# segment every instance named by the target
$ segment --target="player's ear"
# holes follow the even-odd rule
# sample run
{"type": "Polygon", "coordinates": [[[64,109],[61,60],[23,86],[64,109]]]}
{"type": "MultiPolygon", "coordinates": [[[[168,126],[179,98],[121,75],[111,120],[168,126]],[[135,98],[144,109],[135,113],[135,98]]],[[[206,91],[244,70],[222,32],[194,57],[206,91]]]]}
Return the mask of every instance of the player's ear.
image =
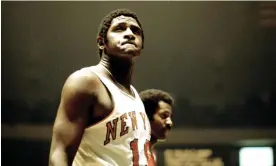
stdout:
{"type": "Polygon", "coordinates": [[[97,39],[97,44],[99,49],[104,50],[104,41],[102,37],[100,36],[98,36],[97,39]]]}

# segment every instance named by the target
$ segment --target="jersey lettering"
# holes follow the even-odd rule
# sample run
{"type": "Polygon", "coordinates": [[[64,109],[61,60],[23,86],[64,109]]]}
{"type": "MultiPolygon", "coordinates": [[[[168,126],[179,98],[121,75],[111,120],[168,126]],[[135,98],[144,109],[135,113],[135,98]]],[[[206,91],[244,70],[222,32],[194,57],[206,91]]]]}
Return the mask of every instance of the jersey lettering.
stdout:
{"type": "Polygon", "coordinates": [[[133,130],[138,129],[137,126],[137,124],[136,115],[134,111],[132,112],[130,112],[128,113],[131,118],[132,126],[133,130]]]}
{"type": "Polygon", "coordinates": [[[106,136],[106,140],[104,141],[104,145],[108,144],[110,141],[110,135],[111,135],[113,140],[117,139],[116,138],[117,125],[118,119],[118,118],[117,118],[113,120],[113,128],[110,120],[107,124],[106,122],[107,131],[106,136]]]}
{"type": "MultiPolygon", "coordinates": [[[[138,144],[138,140],[137,138],[135,139],[134,140],[130,142],[130,147],[132,151],[133,157],[132,162],[133,160],[133,166],[139,166],[139,161],[138,144]]],[[[147,159],[148,165],[146,166],[155,166],[155,162],[153,156],[153,155],[150,149],[150,142],[147,140],[144,145],[144,153],[147,159]]]]}
{"type": "Polygon", "coordinates": [[[130,127],[126,126],[125,118],[126,120],[128,118],[126,113],[124,114],[120,117],[121,123],[121,129],[120,136],[122,136],[126,134],[127,132],[128,134],[128,130],[129,128],[130,127]]]}
{"type": "Polygon", "coordinates": [[[143,120],[144,126],[145,131],[146,129],[146,125],[145,120],[146,114],[142,112],[140,112],[140,114],[143,120]]]}
{"type": "MultiPolygon", "coordinates": [[[[120,137],[121,137],[127,134],[129,131],[130,126],[127,126],[127,125],[126,121],[129,120],[131,121],[131,126],[132,130],[138,130],[137,120],[136,115],[136,111],[130,111],[132,112],[125,113],[119,117],[116,118],[106,123],[106,137],[104,143],[104,145],[106,145],[110,143],[110,135],[112,138],[112,140],[114,140],[118,137],[116,136],[117,132],[117,126],[119,131],[120,129],[120,137]],[[118,126],[118,122],[120,120],[121,125],[119,124],[118,126]]],[[[140,115],[143,120],[144,131],[145,130],[147,129],[146,124],[146,120],[147,116],[145,113],[141,112],[139,112],[140,115]]]]}

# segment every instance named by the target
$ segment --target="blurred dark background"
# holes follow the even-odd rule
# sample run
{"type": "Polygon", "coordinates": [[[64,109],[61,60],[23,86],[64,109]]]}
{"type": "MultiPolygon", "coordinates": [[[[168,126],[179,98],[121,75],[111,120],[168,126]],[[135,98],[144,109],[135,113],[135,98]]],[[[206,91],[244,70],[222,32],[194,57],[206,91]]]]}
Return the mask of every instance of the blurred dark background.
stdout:
{"type": "MultiPolygon", "coordinates": [[[[176,105],[173,112],[174,128],[171,135],[167,142],[161,143],[157,150],[161,157],[165,149],[171,147],[193,148],[200,147],[215,147],[224,160],[225,165],[237,165],[237,149],[242,146],[275,146],[276,111],[276,6],[275,2],[145,2],[40,2],[15,2],[1,1],[1,70],[2,82],[1,89],[2,161],[2,165],[47,165],[51,134],[51,130],[55,117],[60,98],[60,92],[66,78],[73,72],[83,67],[97,64],[99,60],[97,53],[96,40],[97,30],[102,18],[109,12],[117,8],[129,8],[137,13],[145,31],[145,48],[135,67],[133,82],[138,91],[150,88],[161,89],[172,93],[176,100],[176,105]],[[212,131],[215,135],[209,135],[208,131],[212,131]]],[[[159,165],[166,165],[161,158],[159,165]]]]}

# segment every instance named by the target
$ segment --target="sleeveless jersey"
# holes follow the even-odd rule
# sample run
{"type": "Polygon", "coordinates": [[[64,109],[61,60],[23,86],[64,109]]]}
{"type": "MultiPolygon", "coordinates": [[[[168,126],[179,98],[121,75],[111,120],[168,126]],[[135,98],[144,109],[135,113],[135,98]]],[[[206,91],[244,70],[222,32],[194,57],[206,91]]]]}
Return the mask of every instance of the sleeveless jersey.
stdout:
{"type": "Polygon", "coordinates": [[[109,115],[103,120],[85,129],[81,142],[73,162],[73,166],[97,166],[101,165],[106,166],[150,166],[147,161],[151,159],[149,150],[150,132],[150,124],[147,115],[146,115],[144,106],[137,92],[132,85],[131,88],[135,95],[135,98],[125,93],[114,84],[111,80],[99,73],[97,73],[91,66],[90,68],[86,68],[97,75],[101,81],[110,93],[113,101],[113,109],[109,115]]]}

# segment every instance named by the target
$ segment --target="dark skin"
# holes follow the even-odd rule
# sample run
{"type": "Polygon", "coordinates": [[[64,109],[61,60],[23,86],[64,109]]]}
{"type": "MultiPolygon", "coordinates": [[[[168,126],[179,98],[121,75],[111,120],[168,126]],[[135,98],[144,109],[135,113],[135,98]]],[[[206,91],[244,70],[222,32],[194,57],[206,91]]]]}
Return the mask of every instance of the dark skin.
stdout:
{"type": "Polygon", "coordinates": [[[168,134],[169,131],[173,124],[171,117],[172,117],[172,106],[167,103],[163,101],[159,101],[158,104],[156,111],[153,116],[153,120],[150,121],[151,127],[151,136],[150,145],[152,150],[154,146],[158,140],[163,140],[167,138],[168,134]]]}
{"type": "MultiPolygon", "coordinates": [[[[79,70],[70,75],[64,84],[61,95],[61,99],[53,128],[52,139],[49,158],[49,166],[71,166],[82,138],[85,129],[92,124],[106,117],[113,110],[113,104],[110,96],[105,87],[96,75],[90,71],[86,70],[79,70]]],[[[119,16],[119,17],[113,19],[110,27],[107,33],[108,42],[106,44],[100,36],[98,39],[98,45],[100,49],[106,49],[105,54],[103,55],[99,64],[95,66],[95,70],[111,80],[113,79],[108,72],[103,68],[105,67],[110,71],[117,82],[122,85],[121,90],[127,93],[132,94],[130,89],[132,72],[134,61],[135,58],[141,54],[142,44],[141,30],[136,21],[136,20],[130,17],[119,16]]]]}
{"type": "Polygon", "coordinates": [[[107,52],[109,52],[109,55],[103,54],[100,64],[106,67],[110,71],[117,82],[123,86],[124,90],[131,94],[130,86],[134,60],[140,55],[142,48],[142,44],[141,29],[135,19],[130,17],[120,16],[113,19],[112,24],[108,31],[109,36],[108,34],[107,38],[108,42],[106,43],[100,36],[97,41],[101,41],[99,47],[104,47],[107,52]],[[119,56],[113,56],[117,54],[119,56]]]}

